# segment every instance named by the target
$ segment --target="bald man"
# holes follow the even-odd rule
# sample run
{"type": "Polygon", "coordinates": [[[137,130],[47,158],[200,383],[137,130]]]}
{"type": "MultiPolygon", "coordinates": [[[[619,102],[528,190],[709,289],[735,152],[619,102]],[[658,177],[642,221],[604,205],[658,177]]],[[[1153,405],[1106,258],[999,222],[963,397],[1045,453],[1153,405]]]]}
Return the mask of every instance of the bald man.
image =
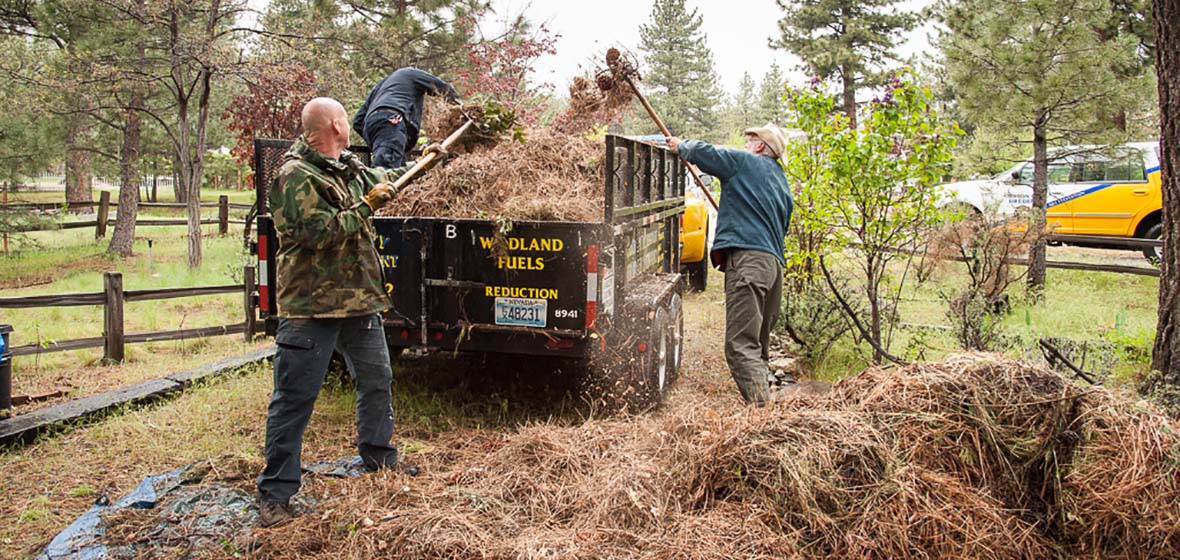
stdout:
{"type": "MultiPolygon", "coordinates": [[[[405,167],[392,170],[366,167],[346,149],[349,141],[349,121],[342,105],[330,98],[317,98],[307,103],[302,112],[303,134],[285,155],[276,187],[270,191],[269,204],[280,244],[277,257],[277,350],[273,364],[274,387],[267,415],[265,446],[266,465],[258,480],[260,521],[263,526],[274,526],[294,517],[289,502],[301,486],[301,441],[334,350],[341,354],[354,380],[357,399],[357,448],[364,467],[371,471],[398,466],[398,451],[391,441],[394,425],[391,403],[391,362],[380,313],[391,306],[374,241],[371,215],[397,194],[391,184],[406,171],[405,167]]],[[[403,470],[416,475],[416,468],[403,465],[403,470]]]]}

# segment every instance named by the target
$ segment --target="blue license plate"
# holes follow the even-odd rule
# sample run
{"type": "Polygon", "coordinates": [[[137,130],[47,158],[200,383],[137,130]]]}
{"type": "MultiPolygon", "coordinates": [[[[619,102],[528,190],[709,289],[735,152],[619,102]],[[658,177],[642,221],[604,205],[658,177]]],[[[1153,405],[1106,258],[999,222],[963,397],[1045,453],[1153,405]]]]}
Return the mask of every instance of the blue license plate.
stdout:
{"type": "Polygon", "coordinates": [[[512,326],[545,327],[547,323],[547,301],[543,299],[511,298],[495,298],[495,324],[499,325],[512,326]]]}

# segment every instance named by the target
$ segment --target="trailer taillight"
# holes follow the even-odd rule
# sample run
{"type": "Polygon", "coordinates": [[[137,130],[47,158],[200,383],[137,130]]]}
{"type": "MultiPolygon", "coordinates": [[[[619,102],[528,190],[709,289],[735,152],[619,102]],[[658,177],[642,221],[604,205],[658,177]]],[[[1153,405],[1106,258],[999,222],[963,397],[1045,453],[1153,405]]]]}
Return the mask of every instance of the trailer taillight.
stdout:
{"type": "Polygon", "coordinates": [[[587,284],[586,288],[587,300],[586,302],[585,325],[587,329],[593,329],[596,323],[597,311],[598,271],[598,245],[590,245],[587,249],[587,284]]]}
{"type": "Polygon", "coordinates": [[[259,276],[259,282],[258,286],[259,294],[259,308],[266,313],[270,313],[270,307],[269,288],[270,290],[267,253],[268,245],[268,235],[260,231],[257,242],[259,266],[258,264],[259,276]]]}

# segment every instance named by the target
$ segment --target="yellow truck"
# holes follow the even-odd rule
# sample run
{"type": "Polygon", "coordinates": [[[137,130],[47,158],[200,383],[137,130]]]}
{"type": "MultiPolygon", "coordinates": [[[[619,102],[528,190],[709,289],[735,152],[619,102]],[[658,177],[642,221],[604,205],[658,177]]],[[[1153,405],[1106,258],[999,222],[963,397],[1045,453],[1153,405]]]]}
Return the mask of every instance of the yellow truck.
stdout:
{"type": "Polygon", "coordinates": [[[704,291],[707,286],[709,263],[708,255],[710,222],[709,204],[693,189],[686,194],[685,211],[681,216],[681,272],[687,279],[688,287],[694,291],[704,291]]]}
{"type": "MultiPolygon", "coordinates": [[[[1069,146],[1052,151],[1048,171],[1049,187],[1046,216],[1049,227],[1057,234],[1102,237],[1118,237],[1162,240],[1162,200],[1158,142],[1140,142],[1111,147],[1069,146]]],[[[1029,159],[990,179],[943,184],[944,193],[954,203],[969,207],[981,213],[997,212],[1001,215],[1010,215],[1032,205],[1033,162],[1029,159]]],[[[1157,246],[1143,249],[1145,258],[1157,262],[1161,249],[1157,246]]],[[[1102,245],[1101,240],[1095,239],[1095,245],[1102,245]]]]}

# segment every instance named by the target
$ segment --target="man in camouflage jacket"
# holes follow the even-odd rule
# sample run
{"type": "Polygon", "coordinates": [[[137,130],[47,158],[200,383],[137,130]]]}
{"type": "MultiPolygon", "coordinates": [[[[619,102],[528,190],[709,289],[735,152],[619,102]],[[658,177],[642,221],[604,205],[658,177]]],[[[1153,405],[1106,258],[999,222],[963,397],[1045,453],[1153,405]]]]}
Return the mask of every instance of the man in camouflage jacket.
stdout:
{"type": "Polygon", "coordinates": [[[293,517],[288,500],[301,488],[301,443],[334,349],[340,353],[354,378],[357,397],[357,448],[367,471],[397,466],[398,452],[392,443],[391,362],[380,313],[391,305],[384,286],[380,260],[376,250],[371,215],[396,194],[391,183],[408,169],[367,168],[347,151],[349,123],[343,107],[333,99],[317,98],[308,103],[301,112],[304,134],[289,151],[268,199],[280,246],[277,257],[277,301],[279,321],[274,362],[274,391],[268,408],[265,445],[266,466],[258,480],[261,520],[264,527],[279,524],[293,517]]]}

